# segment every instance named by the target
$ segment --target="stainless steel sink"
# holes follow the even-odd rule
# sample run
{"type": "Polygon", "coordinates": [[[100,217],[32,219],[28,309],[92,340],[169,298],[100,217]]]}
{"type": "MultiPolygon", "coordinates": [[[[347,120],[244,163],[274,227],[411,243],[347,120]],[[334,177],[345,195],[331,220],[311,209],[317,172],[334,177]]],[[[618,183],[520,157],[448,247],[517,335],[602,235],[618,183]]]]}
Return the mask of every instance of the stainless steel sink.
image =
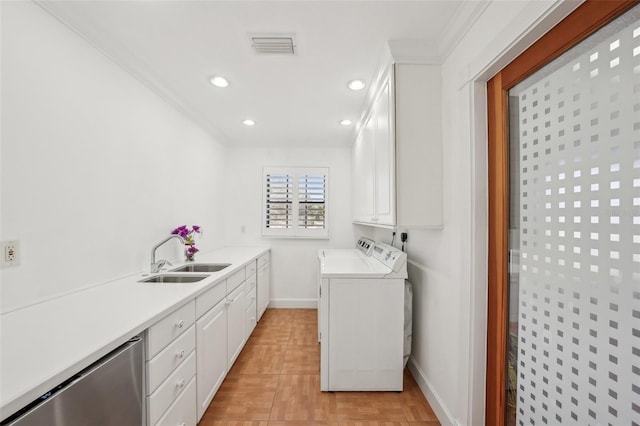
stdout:
{"type": "Polygon", "coordinates": [[[212,263],[194,263],[190,264],[187,264],[177,268],[173,269],[172,272],[201,272],[199,273],[208,272],[216,272],[226,268],[231,265],[227,263],[214,264],[212,263]]]}
{"type": "Polygon", "coordinates": [[[139,281],[139,282],[160,283],[192,283],[200,281],[204,279],[208,278],[208,275],[157,275],[139,281]]]}

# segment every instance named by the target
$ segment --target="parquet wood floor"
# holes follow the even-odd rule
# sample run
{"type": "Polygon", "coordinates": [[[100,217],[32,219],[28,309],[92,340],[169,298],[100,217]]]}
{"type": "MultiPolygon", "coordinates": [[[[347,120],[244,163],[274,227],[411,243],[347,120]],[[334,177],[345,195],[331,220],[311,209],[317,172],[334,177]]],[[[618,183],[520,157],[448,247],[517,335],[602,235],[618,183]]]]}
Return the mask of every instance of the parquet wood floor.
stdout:
{"type": "Polygon", "coordinates": [[[254,331],[200,422],[198,426],[440,426],[437,418],[411,375],[404,371],[404,392],[320,392],[320,346],[317,342],[317,313],[315,309],[268,309],[254,331]]]}

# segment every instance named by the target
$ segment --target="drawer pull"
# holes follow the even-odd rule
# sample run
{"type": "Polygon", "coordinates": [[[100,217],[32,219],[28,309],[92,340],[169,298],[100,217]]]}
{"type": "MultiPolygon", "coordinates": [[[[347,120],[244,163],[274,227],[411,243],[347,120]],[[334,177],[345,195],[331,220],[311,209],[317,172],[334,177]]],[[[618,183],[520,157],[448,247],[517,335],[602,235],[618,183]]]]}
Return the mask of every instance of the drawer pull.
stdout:
{"type": "Polygon", "coordinates": [[[182,358],[184,357],[185,353],[185,351],[183,350],[181,350],[176,353],[176,357],[181,359],[182,358]]]}
{"type": "Polygon", "coordinates": [[[255,296],[251,296],[251,300],[255,300],[257,298],[255,296]]]}
{"type": "Polygon", "coordinates": [[[185,381],[184,379],[180,379],[176,384],[176,388],[180,389],[184,387],[185,385],[185,381]]]}
{"type": "Polygon", "coordinates": [[[181,422],[178,426],[186,426],[186,423],[185,422],[181,422]]]}
{"type": "Polygon", "coordinates": [[[176,326],[176,327],[180,329],[183,328],[184,324],[184,320],[180,320],[175,324],[176,326]]]}

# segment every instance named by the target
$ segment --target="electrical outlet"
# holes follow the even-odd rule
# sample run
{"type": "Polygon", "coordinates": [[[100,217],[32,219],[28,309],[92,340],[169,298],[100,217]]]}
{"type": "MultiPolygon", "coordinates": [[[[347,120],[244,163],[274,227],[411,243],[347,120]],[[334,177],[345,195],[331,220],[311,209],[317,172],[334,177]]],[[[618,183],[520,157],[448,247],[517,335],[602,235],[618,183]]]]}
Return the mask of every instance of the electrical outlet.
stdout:
{"type": "Polygon", "coordinates": [[[11,240],[2,242],[2,266],[8,266],[17,265],[19,262],[19,253],[20,253],[18,240],[11,240]]]}

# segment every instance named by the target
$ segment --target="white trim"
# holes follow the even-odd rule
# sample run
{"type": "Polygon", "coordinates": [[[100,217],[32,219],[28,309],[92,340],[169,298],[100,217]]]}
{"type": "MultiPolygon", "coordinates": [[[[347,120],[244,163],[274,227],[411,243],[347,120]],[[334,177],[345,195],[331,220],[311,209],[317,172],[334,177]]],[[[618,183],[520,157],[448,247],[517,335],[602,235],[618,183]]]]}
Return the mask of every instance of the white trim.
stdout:
{"type": "Polygon", "coordinates": [[[489,1],[471,1],[461,3],[456,10],[453,17],[448,23],[444,32],[437,40],[437,46],[438,54],[443,63],[449,55],[466,35],[491,2],[489,1]]]}
{"type": "Polygon", "coordinates": [[[435,389],[424,373],[417,364],[413,356],[410,356],[408,364],[408,368],[437,417],[442,426],[454,426],[458,424],[451,414],[451,411],[447,408],[442,399],[435,390],[435,389]]]}
{"type": "Polygon", "coordinates": [[[460,81],[459,88],[468,82],[486,82],[528,48],[563,19],[581,5],[586,0],[554,0],[553,2],[541,1],[528,2],[526,6],[514,21],[523,24],[518,26],[508,26],[502,31],[473,58],[468,62],[466,81],[460,81]],[[500,40],[511,40],[511,42],[496,52],[496,47],[502,45],[500,40]],[[531,17],[537,17],[532,22],[531,17]]]}
{"type": "Polygon", "coordinates": [[[467,66],[458,78],[458,86],[461,91],[467,90],[470,98],[471,130],[470,137],[472,176],[470,220],[473,243],[471,247],[469,270],[471,279],[469,291],[470,313],[468,320],[468,363],[464,366],[468,373],[465,391],[468,397],[465,415],[470,425],[483,425],[485,420],[486,355],[487,278],[488,232],[488,188],[486,86],[487,81],[580,5],[584,0],[557,0],[551,3],[545,2],[530,2],[514,22],[521,22],[521,26],[507,26],[481,51],[468,62],[467,66]],[[512,40],[505,47],[501,40],[512,40]]]}
{"type": "Polygon", "coordinates": [[[268,308],[285,309],[317,309],[317,299],[271,299],[269,303],[268,308]]]}
{"type": "Polygon", "coordinates": [[[469,271],[470,283],[469,292],[468,343],[469,351],[467,383],[466,384],[468,394],[467,418],[472,422],[485,419],[486,347],[487,317],[488,235],[488,171],[486,89],[486,83],[469,84],[468,92],[470,97],[470,165],[471,169],[470,196],[470,226],[472,242],[469,254],[469,271]]]}

